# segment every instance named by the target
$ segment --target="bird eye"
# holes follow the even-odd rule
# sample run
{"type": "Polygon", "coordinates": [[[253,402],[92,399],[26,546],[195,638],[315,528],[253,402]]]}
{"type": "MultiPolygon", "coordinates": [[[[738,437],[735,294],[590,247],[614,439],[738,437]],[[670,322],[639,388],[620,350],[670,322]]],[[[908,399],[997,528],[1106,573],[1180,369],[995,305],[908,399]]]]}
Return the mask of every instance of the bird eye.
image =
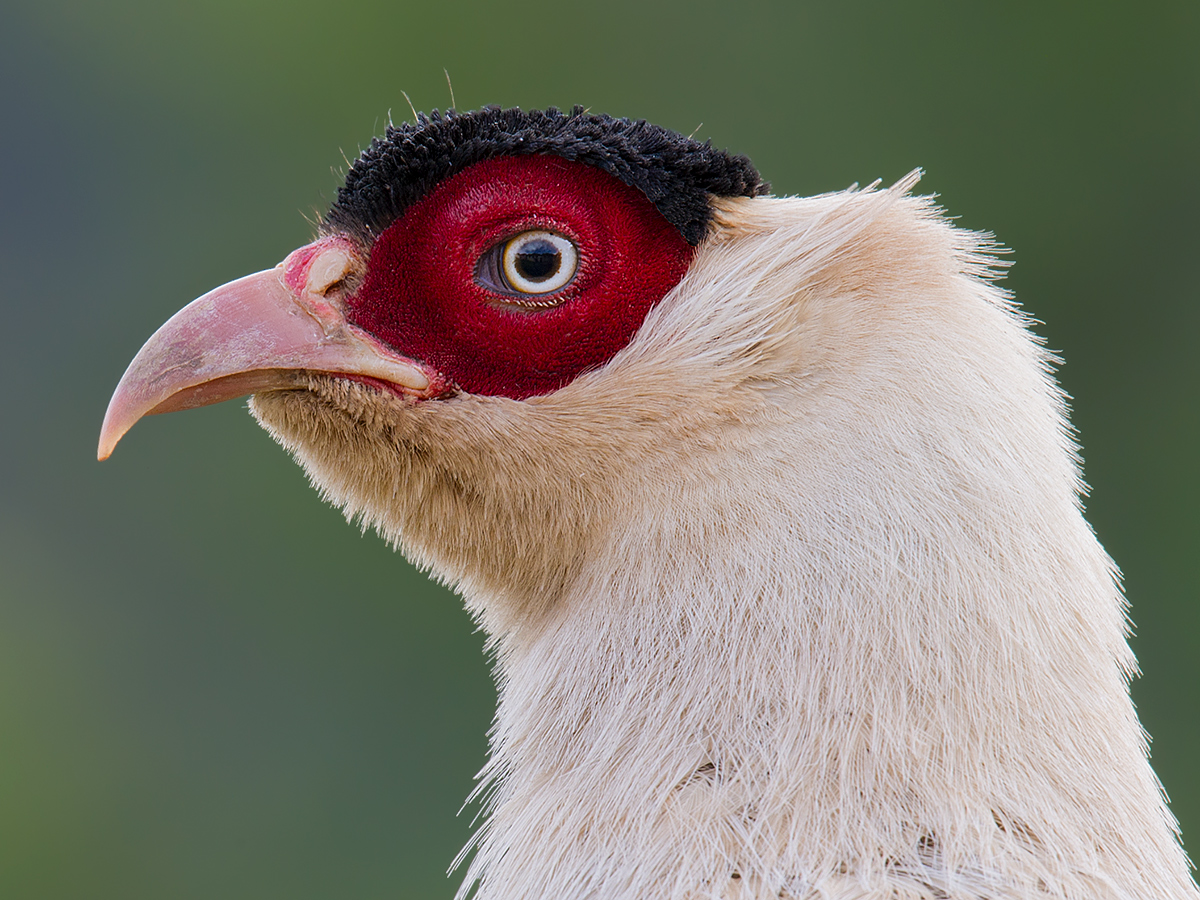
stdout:
{"type": "Polygon", "coordinates": [[[522,293],[539,294],[552,292],[566,285],[574,275],[577,267],[577,252],[573,243],[563,236],[547,231],[528,231],[511,238],[503,245],[501,274],[509,287],[522,293]]]}
{"type": "Polygon", "coordinates": [[[543,295],[558,291],[570,282],[578,269],[578,252],[574,243],[562,235],[542,230],[532,230],[517,234],[492,248],[482,259],[478,275],[480,281],[489,288],[508,294],[543,295]]]}

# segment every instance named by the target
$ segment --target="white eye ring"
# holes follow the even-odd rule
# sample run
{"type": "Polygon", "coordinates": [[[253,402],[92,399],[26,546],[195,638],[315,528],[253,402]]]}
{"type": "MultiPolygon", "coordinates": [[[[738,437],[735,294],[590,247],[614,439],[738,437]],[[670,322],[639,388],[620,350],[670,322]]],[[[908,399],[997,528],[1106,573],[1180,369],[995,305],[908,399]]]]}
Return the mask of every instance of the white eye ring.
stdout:
{"type": "Polygon", "coordinates": [[[514,291],[525,294],[547,294],[561,289],[571,281],[578,269],[578,252],[572,241],[562,235],[542,230],[534,230],[518,234],[506,241],[502,247],[500,273],[506,285],[514,291]]]}

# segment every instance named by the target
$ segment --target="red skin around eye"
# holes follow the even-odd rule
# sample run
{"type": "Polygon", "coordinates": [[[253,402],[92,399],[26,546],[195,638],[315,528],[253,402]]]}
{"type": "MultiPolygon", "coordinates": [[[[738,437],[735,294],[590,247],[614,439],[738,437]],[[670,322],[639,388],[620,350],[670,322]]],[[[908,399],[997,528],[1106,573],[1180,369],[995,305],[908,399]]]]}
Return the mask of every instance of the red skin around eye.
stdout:
{"type": "Polygon", "coordinates": [[[554,391],[585,371],[602,366],[631,339],[653,305],[678,283],[689,266],[694,250],[641,192],[596,168],[550,156],[517,156],[478,162],[441,184],[384,231],[372,246],[364,283],[348,302],[348,320],[406,356],[429,364],[464,391],[521,399],[554,391]],[[560,291],[531,300],[562,299],[550,309],[523,309],[476,281],[478,262],[484,252],[509,236],[531,229],[546,229],[568,236],[579,248],[579,268],[572,282],[560,291]]]}

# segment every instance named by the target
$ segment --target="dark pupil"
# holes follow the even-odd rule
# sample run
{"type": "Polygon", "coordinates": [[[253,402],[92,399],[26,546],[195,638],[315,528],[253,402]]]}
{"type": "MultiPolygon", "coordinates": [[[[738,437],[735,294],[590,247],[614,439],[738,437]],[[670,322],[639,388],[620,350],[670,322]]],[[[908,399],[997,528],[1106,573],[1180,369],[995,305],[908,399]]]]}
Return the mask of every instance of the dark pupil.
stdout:
{"type": "Polygon", "coordinates": [[[523,278],[533,282],[543,281],[555,274],[561,266],[561,253],[551,242],[544,240],[535,240],[524,245],[517,253],[515,263],[516,270],[523,278]]]}

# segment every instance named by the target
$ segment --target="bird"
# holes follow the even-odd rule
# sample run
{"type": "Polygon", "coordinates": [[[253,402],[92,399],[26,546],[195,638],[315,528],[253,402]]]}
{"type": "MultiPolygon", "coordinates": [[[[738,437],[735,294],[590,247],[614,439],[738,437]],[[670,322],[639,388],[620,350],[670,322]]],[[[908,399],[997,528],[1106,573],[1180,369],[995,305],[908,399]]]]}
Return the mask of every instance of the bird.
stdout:
{"type": "Polygon", "coordinates": [[[921,174],[810,197],[776,197],[748,159],[646,122],[588,112],[490,108],[422,114],[374,139],[351,166],[314,239],[273,268],[235,280],[191,302],[149,339],[122,377],[103,421],[101,460],[140,417],[250,395],[251,414],[298,461],[322,496],[456,590],[488,638],[499,693],[488,760],[477,785],[487,813],[464,853],[461,898],[587,900],[968,900],[1200,898],[1127,689],[1136,670],[1118,571],[1084,518],[1081,462],[1052,355],[1000,281],[1005,268],[993,237],[956,227],[932,198],[913,193],[921,174]]]}

